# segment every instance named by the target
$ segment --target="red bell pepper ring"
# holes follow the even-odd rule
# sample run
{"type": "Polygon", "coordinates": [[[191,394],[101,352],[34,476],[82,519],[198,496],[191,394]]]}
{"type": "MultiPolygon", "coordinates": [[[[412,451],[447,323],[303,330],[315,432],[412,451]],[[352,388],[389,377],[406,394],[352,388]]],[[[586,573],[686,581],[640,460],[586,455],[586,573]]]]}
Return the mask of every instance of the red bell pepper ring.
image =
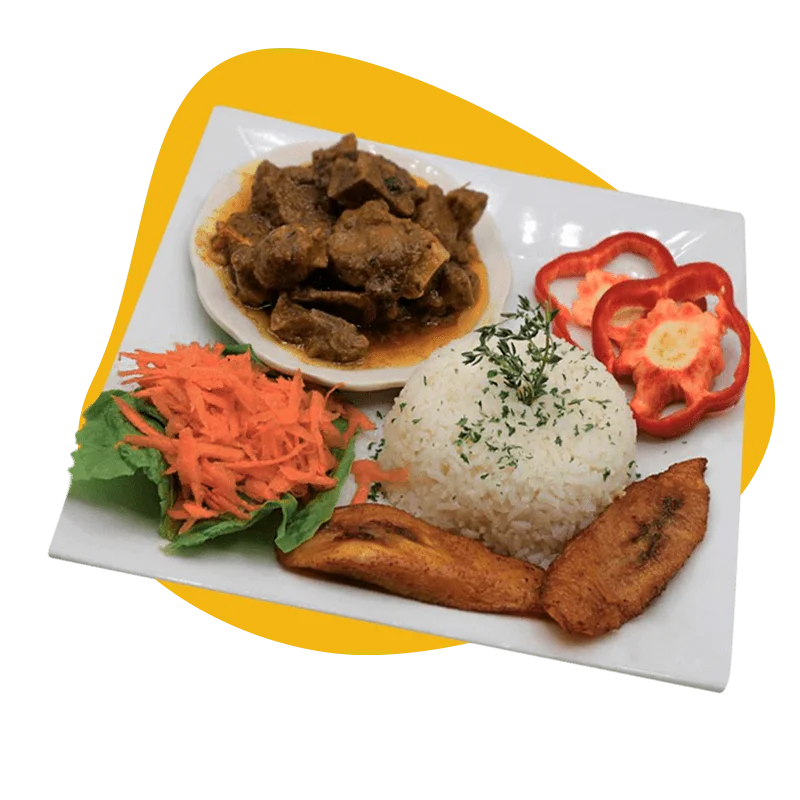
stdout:
{"type": "MultiPolygon", "coordinates": [[[[553,322],[553,333],[571,344],[576,345],[569,333],[568,323],[582,324],[590,320],[594,304],[602,293],[616,283],[632,280],[626,276],[613,276],[610,272],[607,279],[597,275],[588,278],[583,293],[579,287],[578,312],[579,319],[575,319],[573,313],[556,298],[550,290],[550,284],[561,278],[583,278],[595,270],[600,270],[624,252],[645,258],[653,265],[657,275],[665,275],[678,269],[672,255],[662,243],[642,233],[627,232],[610,236],[587,250],[580,250],[560,256],[542,267],[537,274],[534,286],[534,294],[538,302],[558,311],[553,322]]],[[[621,309],[622,315],[610,325],[611,338],[619,343],[624,339],[631,322],[631,310],[640,316],[644,309],[629,309],[627,314],[621,309]]],[[[705,309],[704,301],[701,308],[705,309]]]]}
{"type": "Polygon", "coordinates": [[[629,281],[611,287],[598,302],[592,321],[592,344],[595,355],[615,377],[631,376],[636,387],[630,406],[640,430],[660,438],[669,438],[680,435],[691,429],[706,415],[726,409],[736,404],[743,394],[749,370],[750,354],[750,330],[747,321],[735,305],[733,284],[729,275],[717,264],[696,261],[658,278],[629,281]],[[713,379],[724,370],[721,342],[724,331],[731,329],[740,341],[740,355],[731,384],[722,390],[712,391],[713,379]],[[647,314],[632,324],[618,355],[608,331],[610,322],[619,310],[631,306],[642,306],[647,314]],[[694,302],[709,295],[717,296],[714,312],[701,311],[694,302]],[[685,400],[685,407],[677,412],[660,416],[668,404],[681,399],[685,400]]]}

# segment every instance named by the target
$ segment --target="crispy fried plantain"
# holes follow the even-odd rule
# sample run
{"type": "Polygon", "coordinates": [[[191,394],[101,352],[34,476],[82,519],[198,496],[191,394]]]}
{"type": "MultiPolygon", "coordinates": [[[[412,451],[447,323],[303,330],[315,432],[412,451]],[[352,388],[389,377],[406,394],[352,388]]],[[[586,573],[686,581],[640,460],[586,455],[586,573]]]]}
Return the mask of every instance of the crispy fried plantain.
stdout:
{"type": "Polygon", "coordinates": [[[541,602],[545,610],[564,630],[593,637],[618,628],[625,622],[639,615],[663,590],[688,559],[706,533],[710,490],[703,479],[707,461],[701,458],[677,463],[664,472],[633,484],[592,523],[569,542],[562,553],[549,567],[541,590],[541,602]]]}
{"type": "Polygon", "coordinates": [[[425,602],[464,610],[516,614],[542,613],[538,598],[544,570],[517,559],[494,554],[479,542],[444,531],[395,508],[373,504],[362,504],[337,509],[328,523],[319,529],[315,536],[289,553],[276,552],[280,563],[286,567],[316,571],[372,584],[392,593],[425,602]]]}

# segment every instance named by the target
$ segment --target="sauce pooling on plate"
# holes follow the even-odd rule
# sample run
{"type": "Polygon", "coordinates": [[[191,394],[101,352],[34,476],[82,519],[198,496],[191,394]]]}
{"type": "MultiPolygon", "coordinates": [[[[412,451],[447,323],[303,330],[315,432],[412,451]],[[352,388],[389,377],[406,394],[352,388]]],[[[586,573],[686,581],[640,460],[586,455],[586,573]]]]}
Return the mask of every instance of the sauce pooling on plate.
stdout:
{"type": "Polygon", "coordinates": [[[198,233],[195,245],[204,262],[214,267],[230,296],[264,336],[277,342],[308,363],[325,363],[358,369],[413,365],[427,358],[435,349],[471,331],[479,322],[489,302],[488,276],[471,234],[485,207],[488,196],[464,187],[448,193],[412,175],[383,157],[357,150],[355,137],[347,136],[332,148],[315,151],[312,164],[280,168],[265,160],[242,169],[240,190],[215,210],[198,233]]]}

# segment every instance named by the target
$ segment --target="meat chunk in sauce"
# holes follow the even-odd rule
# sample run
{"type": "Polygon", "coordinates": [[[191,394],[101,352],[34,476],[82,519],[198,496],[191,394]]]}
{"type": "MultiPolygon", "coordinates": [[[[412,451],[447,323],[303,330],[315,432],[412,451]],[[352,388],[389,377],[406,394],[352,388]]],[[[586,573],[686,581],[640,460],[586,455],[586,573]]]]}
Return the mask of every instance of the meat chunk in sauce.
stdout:
{"type": "Polygon", "coordinates": [[[303,306],[321,309],[359,325],[368,326],[374,322],[377,314],[377,307],[375,301],[365,293],[343,290],[318,289],[311,287],[303,287],[293,290],[290,294],[290,299],[303,306]]]}
{"type": "Polygon", "coordinates": [[[462,238],[470,234],[486,209],[488,198],[487,194],[463,187],[448,193],[446,197],[450,210],[458,225],[458,236],[462,238]]]}
{"type": "Polygon", "coordinates": [[[442,268],[438,283],[438,290],[448,311],[459,311],[473,306],[477,301],[479,293],[479,280],[477,274],[452,262],[447,264],[442,268]]]}
{"type": "Polygon", "coordinates": [[[270,315],[270,328],[282,340],[289,343],[302,345],[305,353],[312,358],[344,363],[357,361],[367,354],[369,346],[367,338],[359,332],[355,325],[341,318],[316,309],[306,309],[292,302],[286,294],[282,294],[270,315]]]}
{"type": "Polygon", "coordinates": [[[485,209],[488,195],[464,187],[446,194],[436,184],[421,188],[410,173],[383,156],[359,150],[355,134],[348,134],[330,147],[313,151],[312,163],[281,168],[267,160],[260,162],[253,181],[250,208],[218,223],[209,254],[216,262],[229,267],[238,299],[248,307],[272,309],[269,327],[286,342],[301,345],[309,356],[330,361],[349,362],[362,358],[370,345],[361,331],[376,330],[383,336],[438,324],[449,315],[474,305],[478,301],[479,281],[469,264],[475,254],[471,232],[485,209]]]}
{"type": "Polygon", "coordinates": [[[416,301],[414,305],[416,312],[435,317],[443,317],[473,306],[478,300],[480,288],[480,282],[477,274],[467,267],[462,266],[454,262],[448,262],[435,275],[422,298],[416,301]]]}
{"type": "Polygon", "coordinates": [[[318,228],[329,233],[333,220],[328,199],[325,195],[315,184],[313,170],[309,167],[291,167],[282,169],[265,160],[257,168],[252,190],[251,211],[266,218],[273,227],[291,224],[300,224],[310,229],[318,228]]]}
{"type": "Polygon", "coordinates": [[[257,308],[273,304],[276,298],[276,292],[263,285],[256,276],[254,269],[256,261],[254,255],[256,247],[240,247],[231,255],[230,270],[237,298],[246,306],[257,308]]]}
{"type": "Polygon", "coordinates": [[[341,157],[355,160],[357,153],[357,138],[351,133],[346,135],[335,145],[329,148],[317,150],[312,153],[312,166],[316,184],[319,188],[327,193],[331,175],[331,170],[335,161],[341,157]]]}
{"type": "Polygon", "coordinates": [[[463,188],[452,191],[445,195],[441,188],[432,184],[427,189],[424,199],[418,204],[413,219],[436,236],[448,250],[454,260],[462,264],[467,264],[470,259],[469,249],[472,242],[471,232],[485,210],[488,196],[482,193],[463,188]]]}
{"type": "Polygon", "coordinates": [[[437,237],[444,246],[453,256],[457,256],[459,230],[457,221],[451,211],[444,193],[440,187],[435,185],[430,185],[427,189],[424,200],[417,206],[413,220],[437,237]]]}
{"type": "Polygon", "coordinates": [[[304,281],[314,270],[323,269],[327,266],[328,260],[325,236],[318,229],[310,232],[302,225],[284,225],[272,231],[251,249],[255,276],[266,289],[283,290],[294,288],[304,281]]]}
{"type": "Polygon", "coordinates": [[[387,203],[391,213],[398,216],[409,217],[414,213],[417,188],[414,178],[405,170],[382,156],[362,151],[357,153],[355,159],[349,157],[339,158],[332,164],[328,189],[328,196],[344,207],[349,209],[358,208],[370,200],[382,199],[387,203]]]}
{"type": "Polygon", "coordinates": [[[339,279],[350,286],[361,288],[376,298],[420,298],[431,278],[443,263],[449,260],[449,253],[435,236],[410,220],[397,218],[390,214],[386,203],[380,200],[366,203],[360,209],[345,211],[337,222],[328,243],[328,249],[332,270],[339,279]]]}
{"type": "Polygon", "coordinates": [[[299,185],[315,185],[315,174],[311,165],[302,165],[300,166],[292,166],[281,168],[282,175],[291,181],[299,185]]]}
{"type": "Polygon", "coordinates": [[[233,252],[241,246],[252,246],[260,239],[268,233],[271,227],[269,223],[265,218],[250,212],[239,212],[232,214],[227,220],[216,222],[216,233],[211,240],[211,244],[214,260],[223,265],[228,265],[233,252]]]}

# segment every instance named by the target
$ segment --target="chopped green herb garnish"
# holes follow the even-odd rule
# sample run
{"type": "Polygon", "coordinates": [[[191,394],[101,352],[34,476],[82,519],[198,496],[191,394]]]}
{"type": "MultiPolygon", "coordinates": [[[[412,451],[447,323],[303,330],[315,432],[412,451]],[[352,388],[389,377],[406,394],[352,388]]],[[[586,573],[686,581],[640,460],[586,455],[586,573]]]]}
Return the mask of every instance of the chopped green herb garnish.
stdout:
{"type": "Polygon", "coordinates": [[[466,365],[478,364],[485,359],[495,367],[486,373],[491,385],[497,385],[492,379],[500,375],[506,387],[515,392],[520,402],[530,406],[547,393],[548,370],[562,359],[556,353],[557,345],[552,336],[550,326],[557,311],[539,306],[533,307],[529,299],[519,296],[517,312],[503,315],[504,319],[521,323],[517,331],[495,324],[479,328],[480,339],[479,344],[473,351],[462,353],[466,365]],[[512,342],[524,342],[526,355],[536,365],[531,369],[517,352],[512,342]],[[540,346],[536,340],[540,334],[544,334],[544,346],[540,346]]]}

